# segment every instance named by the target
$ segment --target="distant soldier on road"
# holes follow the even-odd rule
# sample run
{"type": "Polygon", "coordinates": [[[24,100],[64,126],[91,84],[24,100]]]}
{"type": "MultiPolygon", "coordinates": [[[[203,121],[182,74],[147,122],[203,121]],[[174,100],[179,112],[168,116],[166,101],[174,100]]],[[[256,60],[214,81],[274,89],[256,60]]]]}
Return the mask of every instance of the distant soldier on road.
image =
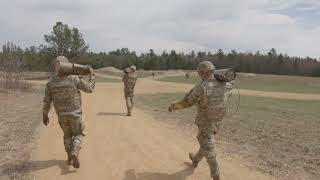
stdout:
{"type": "Polygon", "coordinates": [[[205,156],[210,168],[211,177],[215,180],[220,180],[220,173],[218,163],[216,157],[216,149],[214,136],[217,134],[220,128],[225,112],[226,95],[227,91],[226,82],[217,81],[213,75],[215,68],[212,63],[208,61],[203,61],[198,66],[198,75],[203,80],[199,83],[192,89],[190,91],[183,99],[176,103],[171,104],[169,107],[170,112],[181,109],[188,108],[196,104],[198,112],[195,123],[198,127],[198,133],[197,138],[200,145],[199,151],[195,155],[189,152],[189,156],[195,168],[198,164],[205,156]]]}
{"type": "Polygon", "coordinates": [[[133,108],[133,104],[134,90],[137,78],[136,65],[135,67],[134,65],[129,67],[124,70],[124,74],[122,80],[124,84],[124,93],[127,109],[127,116],[131,116],[132,108],[133,108]]]}
{"type": "Polygon", "coordinates": [[[187,72],[185,75],[186,79],[189,79],[190,74],[187,72]]]}
{"type": "Polygon", "coordinates": [[[156,73],[152,72],[152,77],[155,78],[155,74],[156,73]]]}
{"type": "Polygon", "coordinates": [[[84,135],[83,132],[85,126],[82,118],[81,95],[80,90],[81,90],[87,93],[92,93],[94,89],[95,85],[95,81],[94,74],[92,68],[89,68],[90,73],[88,82],[76,75],[69,75],[58,73],[59,65],[61,63],[69,63],[68,59],[63,56],[59,56],[55,58],[53,63],[55,67],[55,74],[48,82],[46,86],[45,91],[43,111],[43,123],[48,126],[49,122],[49,118],[48,115],[52,101],[57,114],[60,126],[62,128],[64,135],[64,141],[65,149],[67,153],[68,157],[68,164],[73,166],[75,168],[79,168],[80,164],[79,159],[79,150],[80,150],[84,135]]]}

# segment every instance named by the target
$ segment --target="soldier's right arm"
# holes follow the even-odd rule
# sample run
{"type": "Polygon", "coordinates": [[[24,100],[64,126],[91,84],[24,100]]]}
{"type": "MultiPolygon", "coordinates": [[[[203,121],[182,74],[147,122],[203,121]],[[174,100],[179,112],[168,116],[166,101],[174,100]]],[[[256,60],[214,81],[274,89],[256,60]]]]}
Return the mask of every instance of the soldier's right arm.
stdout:
{"type": "Polygon", "coordinates": [[[170,108],[169,106],[169,111],[177,110],[182,109],[188,108],[192,106],[197,102],[200,97],[200,96],[204,94],[203,89],[200,83],[194,87],[194,88],[190,90],[188,94],[186,94],[184,98],[181,100],[175,103],[171,104],[170,108]]]}
{"type": "Polygon", "coordinates": [[[52,96],[49,85],[50,82],[48,82],[45,89],[45,94],[43,102],[44,103],[43,108],[43,115],[48,116],[49,111],[51,106],[52,100],[52,96]]]}
{"type": "Polygon", "coordinates": [[[91,74],[90,76],[89,74],[89,80],[87,81],[86,82],[83,78],[79,78],[78,76],[75,76],[75,80],[74,78],[76,84],[79,89],[83,91],[88,93],[92,93],[95,87],[95,79],[93,74],[91,74]]]}

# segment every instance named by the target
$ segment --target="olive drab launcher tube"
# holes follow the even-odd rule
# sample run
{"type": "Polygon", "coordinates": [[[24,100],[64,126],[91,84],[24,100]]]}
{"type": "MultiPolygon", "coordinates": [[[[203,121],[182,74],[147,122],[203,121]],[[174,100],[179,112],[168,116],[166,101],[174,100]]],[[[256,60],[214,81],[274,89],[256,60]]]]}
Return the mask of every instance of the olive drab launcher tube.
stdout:
{"type": "Polygon", "coordinates": [[[236,72],[232,69],[228,68],[230,69],[224,69],[214,70],[214,75],[215,79],[220,80],[218,81],[229,82],[233,82],[231,81],[235,80],[236,76],[236,72]]]}
{"type": "Polygon", "coordinates": [[[90,70],[88,66],[86,66],[78,64],[68,63],[60,62],[58,66],[58,74],[62,74],[67,75],[71,74],[76,75],[86,75],[90,74],[90,70]]]}

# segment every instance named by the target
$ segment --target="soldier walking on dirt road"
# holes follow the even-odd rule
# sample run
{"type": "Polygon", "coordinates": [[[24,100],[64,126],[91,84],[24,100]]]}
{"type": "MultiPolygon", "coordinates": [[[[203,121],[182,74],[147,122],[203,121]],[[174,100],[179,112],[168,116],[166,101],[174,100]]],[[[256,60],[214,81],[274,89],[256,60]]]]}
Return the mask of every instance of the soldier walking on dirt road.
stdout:
{"type": "Polygon", "coordinates": [[[45,91],[43,111],[43,123],[48,126],[49,122],[49,118],[48,115],[52,101],[57,114],[60,126],[62,128],[64,135],[64,144],[68,157],[68,164],[73,166],[75,168],[79,168],[80,164],[79,159],[79,150],[80,150],[84,135],[83,133],[84,127],[84,123],[82,118],[82,114],[81,95],[80,90],[81,90],[87,93],[92,93],[94,89],[95,85],[95,80],[92,68],[89,68],[90,73],[88,82],[76,75],[69,75],[58,73],[59,65],[61,63],[69,63],[68,59],[63,56],[59,56],[54,59],[55,70],[56,72],[54,76],[49,80],[46,86],[45,91]]]}
{"type": "Polygon", "coordinates": [[[183,99],[176,103],[171,104],[169,107],[170,112],[181,109],[188,108],[196,104],[198,112],[195,123],[198,127],[198,133],[197,138],[200,145],[199,151],[195,155],[189,152],[189,156],[195,168],[198,164],[205,156],[210,168],[211,177],[215,180],[220,180],[220,173],[218,163],[216,157],[216,149],[214,136],[218,133],[222,121],[225,114],[226,88],[226,82],[217,81],[213,75],[215,68],[212,63],[208,61],[203,61],[198,66],[198,74],[202,81],[195,86],[183,99]]]}
{"type": "Polygon", "coordinates": [[[189,75],[190,77],[189,73],[186,73],[185,75],[186,79],[189,79],[189,75]]]}
{"type": "Polygon", "coordinates": [[[127,116],[131,116],[132,108],[133,108],[133,104],[134,90],[137,78],[136,65],[135,67],[134,65],[129,67],[124,70],[124,74],[122,80],[124,84],[124,93],[127,109],[127,116]]]}

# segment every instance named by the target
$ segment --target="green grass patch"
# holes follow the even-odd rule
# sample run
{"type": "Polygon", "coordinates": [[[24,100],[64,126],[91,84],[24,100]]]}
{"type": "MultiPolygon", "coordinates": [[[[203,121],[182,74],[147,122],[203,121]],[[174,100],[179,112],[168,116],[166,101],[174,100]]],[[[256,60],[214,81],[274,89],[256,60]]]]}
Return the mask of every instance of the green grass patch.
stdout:
{"type": "MultiPolygon", "coordinates": [[[[242,95],[240,100],[240,104],[238,112],[237,117],[242,125],[249,128],[251,127],[260,128],[271,128],[279,124],[284,123],[287,125],[296,124],[307,126],[312,129],[319,129],[320,133],[320,112],[319,114],[320,101],[295,100],[291,100],[270,98],[250,96],[246,96],[242,95]]],[[[183,98],[184,94],[180,93],[159,93],[161,94],[143,95],[136,95],[137,103],[140,105],[146,105],[151,108],[161,112],[166,112],[168,107],[171,102],[174,102],[183,98]]],[[[181,112],[173,113],[171,114],[180,114],[189,118],[183,118],[192,120],[188,122],[193,122],[193,118],[190,118],[190,115],[195,113],[195,108],[191,108],[191,110],[182,110],[181,112]]]]}
{"type": "MultiPolygon", "coordinates": [[[[265,91],[273,91],[282,92],[299,93],[320,94],[320,78],[308,77],[285,76],[269,75],[260,75],[252,76],[238,75],[236,81],[240,89],[254,90],[265,91]]],[[[198,83],[199,79],[198,77],[193,75],[188,80],[183,76],[173,76],[161,78],[157,79],[160,81],[169,82],[181,83],[192,84],[198,83]]]]}
{"type": "MultiPolygon", "coordinates": [[[[218,139],[220,138],[233,144],[237,144],[240,147],[239,152],[243,149],[248,149],[247,146],[254,147],[255,152],[249,152],[252,157],[261,161],[262,166],[267,166],[266,169],[275,172],[286,171],[287,165],[303,168],[308,173],[320,178],[320,144],[318,140],[320,139],[320,112],[319,114],[320,101],[289,100],[249,96],[241,96],[240,107],[238,113],[233,116],[227,115],[224,120],[223,125],[219,133],[218,139]]],[[[140,95],[136,95],[136,104],[141,108],[145,109],[153,114],[158,119],[165,122],[174,122],[179,126],[184,126],[193,124],[196,116],[196,108],[192,108],[168,113],[167,109],[170,103],[181,99],[185,95],[181,93],[162,93],[164,94],[140,95]]]]}

